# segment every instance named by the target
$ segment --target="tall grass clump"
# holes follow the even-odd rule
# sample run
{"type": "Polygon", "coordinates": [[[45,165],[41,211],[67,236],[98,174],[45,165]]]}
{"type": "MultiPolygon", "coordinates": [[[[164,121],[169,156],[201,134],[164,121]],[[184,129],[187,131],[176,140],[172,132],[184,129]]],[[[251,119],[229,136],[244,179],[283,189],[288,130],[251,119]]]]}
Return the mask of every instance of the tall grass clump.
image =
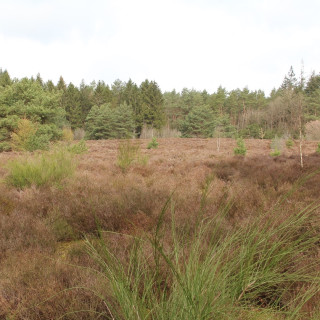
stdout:
{"type": "Polygon", "coordinates": [[[8,185],[21,189],[34,185],[38,187],[46,185],[58,184],[65,178],[70,176],[74,173],[75,167],[74,158],[70,153],[63,149],[58,149],[51,152],[40,153],[33,156],[26,156],[10,161],[7,166],[9,173],[5,180],[8,185]]]}
{"type": "Polygon", "coordinates": [[[303,306],[320,291],[320,281],[316,247],[320,239],[320,235],[310,227],[314,219],[312,213],[314,208],[309,208],[283,219],[277,219],[277,212],[262,214],[258,214],[255,220],[239,228],[227,229],[224,224],[228,210],[222,210],[214,219],[204,219],[204,212],[195,227],[183,230],[176,227],[173,212],[171,224],[171,236],[162,231],[167,204],[163,209],[153,237],[133,238],[127,261],[121,260],[103,241],[99,247],[87,241],[88,248],[92,258],[100,264],[102,276],[110,288],[110,298],[102,298],[106,307],[104,316],[114,319],[177,319],[185,320],[234,319],[251,319],[254,314],[256,319],[265,319],[266,314],[270,319],[300,319],[303,315],[303,306]]]}
{"type": "Polygon", "coordinates": [[[74,134],[72,130],[70,129],[72,128],[64,127],[62,131],[62,140],[68,143],[71,143],[74,139],[74,134]]]}
{"type": "Polygon", "coordinates": [[[129,140],[120,143],[118,149],[117,164],[124,173],[137,158],[139,155],[139,146],[134,144],[129,140]]]}

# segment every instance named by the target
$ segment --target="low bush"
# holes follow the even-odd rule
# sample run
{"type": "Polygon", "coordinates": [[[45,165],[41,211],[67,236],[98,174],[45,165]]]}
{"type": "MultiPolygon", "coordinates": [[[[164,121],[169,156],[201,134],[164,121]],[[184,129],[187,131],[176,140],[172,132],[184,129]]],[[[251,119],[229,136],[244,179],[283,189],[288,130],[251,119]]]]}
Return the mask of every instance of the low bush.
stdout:
{"type": "Polygon", "coordinates": [[[74,160],[71,154],[63,150],[56,150],[52,152],[38,154],[33,156],[25,157],[10,161],[7,166],[9,170],[9,173],[5,180],[8,185],[21,189],[34,185],[38,187],[46,185],[58,184],[65,178],[70,176],[74,173],[75,167],[74,160]]]}
{"type": "Polygon", "coordinates": [[[244,140],[242,138],[238,138],[237,141],[237,146],[234,150],[234,154],[237,155],[245,156],[247,151],[244,140]]]}
{"type": "Polygon", "coordinates": [[[12,147],[11,146],[8,142],[0,142],[0,152],[6,152],[11,151],[12,147]]]}
{"type": "Polygon", "coordinates": [[[292,139],[288,139],[286,142],[286,147],[290,149],[294,146],[294,141],[292,139]]]}
{"type": "Polygon", "coordinates": [[[73,154],[84,154],[84,153],[88,152],[88,147],[87,149],[86,142],[84,140],[80,140],[78,143],[68,146],[67,150],[73,154]]]}
{"type": "Polygon", "coordinates": [[[154,149],[158,148],[158,144],[159,145],[156,138],[154,136],[149,144],[148,143],[147,149],[154,149]]]}
{"type": "Polygon", "coordinates": [[[272,151],[271,151],[270,155],[274,157],[280,156],[281,155],[281,151],[277,149],[276,149],[272,151]]]}

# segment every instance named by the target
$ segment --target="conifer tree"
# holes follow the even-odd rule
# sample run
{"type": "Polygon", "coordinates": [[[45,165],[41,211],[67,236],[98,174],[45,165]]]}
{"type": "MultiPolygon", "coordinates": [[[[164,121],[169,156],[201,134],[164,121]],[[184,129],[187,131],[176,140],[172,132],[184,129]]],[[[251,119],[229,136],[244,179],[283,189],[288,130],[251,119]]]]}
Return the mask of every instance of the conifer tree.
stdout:
{"type": "Polygon", "coordinates": [[[182,137],[212,137],[215,129],[214,114],[212,110],[209,106],[202,105],[194,108],[192,110],[186,117],[184,121],[181,121],[180,128],[181,134],[182,132],[182,137]]]}
{"type": "Polygon", "coordinates": [[[148,80],[143,81],[140,86],[141,96],[141,101],[142,107],[141,111],[143,116],[144,123],[154,128],[159,129],[163,126],[165,122],[164,103],[163,96],[158,84],[154,81],[149,82],[148,80]]]}
{"type": "Polygon", "coordinates": [[[0,87],[4,87],[12,84],[12,81],[7,70],[2,71],[1,67],[0,69],[0,87]]]}

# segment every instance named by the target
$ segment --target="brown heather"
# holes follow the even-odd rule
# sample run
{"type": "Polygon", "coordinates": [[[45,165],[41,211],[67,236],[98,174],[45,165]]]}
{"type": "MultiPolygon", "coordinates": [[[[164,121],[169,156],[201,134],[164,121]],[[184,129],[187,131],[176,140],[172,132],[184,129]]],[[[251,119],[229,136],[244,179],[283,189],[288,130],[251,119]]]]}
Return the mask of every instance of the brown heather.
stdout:
{"type": "MultiPolygon", "coordinates": [[[[247,154],[245,158],[232,156],[236,141],[229,139],[221,139],[220,153],[216,152],[216,139],[158,139],[159,145],[157,149],[147,149],[148,140],[139,140],[141,154],[148,157],[147,164],[133,163],[125,173],[117,166],[118,140],[88,141],[89,153],[77,157],[79,162],[75,177],[67,180],[60,186],[32,187],[20,191],[1,183],[0,188],[0,319],[55,319],[65,315],[64,319],[97,319],[97,312],[106,311],[106,305],[96,294],[112,299],[109,289],[93,269],[100,268],[86,253],[83,238],[88,238],[93,241],[102,236],[118,255],[119,260],[125,263],[131,244],[130,236],[148,235],[152,237],[162,207],[171,195],[175,211],[176,225],[181,232],[191,232],[198,216],[208,177],[213,176],[202,211],[205,217],[214,217],[223,206],[232,205],[224,217],[223,228],[226,233],[249,224],[263,212],[269,212],[264,219],[275,219],[272,215],[277,214],[277,221],[283,220],[318,200],[320,192],[320,174],[308,178],[296,191],[281,202],[280,199],[290,192],[300,179],[319,170],[320,156],[315,153],[317,142],[306,142],[304,146],[305,167],[300,169],[298,143],[291,149],[285,149],[279,157],[270,157],[270,140],[246,140],[247,154]],[[116,233],[100,233],[98,229],[116,233]],[[67,313],[75,310],[88,310],[75,313],[67,313]]],[[[16,157],[18,153],[2,153],[0,157],[0,179],[3,180],[8,173],[5,166],[8,160],[16,157]]],[[[164,229],[166,242],[171,243],[171,217],[169,212],[164,217],[164,229]]],[[[314,297],[304,308],[309,312],[320,307],[319,300],[314,297]]],[[[309,227],[319,231],[320,223],[309,227]]],[[[319,258],[318,246],[313,257],[319,258]]],[[[248,319],[244,312],[238,319],[248,319]]],[[[146,245],[145,251],[150,253],[152,249],[146,245]]],[[[313,214],[320,215],[317,208],[313,214]]]]}

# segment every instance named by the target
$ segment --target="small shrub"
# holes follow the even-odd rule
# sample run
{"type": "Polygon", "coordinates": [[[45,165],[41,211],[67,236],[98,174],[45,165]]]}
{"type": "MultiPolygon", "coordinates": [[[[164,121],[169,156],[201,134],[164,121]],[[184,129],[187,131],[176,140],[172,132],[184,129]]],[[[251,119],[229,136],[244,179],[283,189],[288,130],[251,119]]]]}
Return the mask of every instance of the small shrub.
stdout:
{"type": "Polygon", "coordinates": [[[135,145],[134,145],[129,141],[131,140],[127,140],[127,141],[120,143],[118,151],[117,164],[121,169],[124,173],[126,171],[135,159],[136,159],[139,152],[139,146],[135,145]]]}
{"type": "Polygon", "coordinates": [[[316,152],[319,153],[320,153],[320,143],[318,143],[318,146],[316,152]]]}
{"type": "Polygon", "coordinates": [[[62,140],[69,143],[74,140],[74,135],[71,129],[69,128],[63,128],[62,133],[62,140]]]}
{"type": "Polygon", "coordinates": [[[84,140],[79,141],[79,142],[68,147],[67,150],[73,154],[83,154],[87,152],[88,150],[88,149],[84,140]]]}
{"type": "Polygon", "coordinates": [[[0,145],[0,152],[6,152],[11,151],[12,148],[10,144],[6,142],[1,142],[0,145]]]}
{"type": "Polygon", "coordinates": [[[247,149],[246,149],[244,140],[242,138],[238,138],[237,141],[237,146],[234,150],[234,154],[237,155],[245,156],[247,151],[247,149]]]}
{"type": "Polygon", "coordinates": [[[63,179],[72,175],[75,169],[74,160],[71,154],[63,150],[57,150],[52,153],[45,153],[30,157],[26,157],[14,160],[8,163],[9,174],[5,180],[8,185],[21,189],[34,185],[38,187],[45,185],[59,184],[63,179]]]}
{"type": "Polygon", "coordinates": [[[288,139],[286,142],[286,144],[287,148],[291,149],[294,145],[294,143],[292,139],[288,139]]]}
{"type": "Polygon", "coordinates": [[[276,149],[270,153],[271,156],[276,157],[281,155],[281,151],[277,149],[276,149]]]}
{"type": "Polygon", "coordinates": [[[154,137],[153,137],[151,142],[148,144],[147,148],[150,149],[154,149],[158,148],[158,144],[159,145],[156,138],[154,137]]]}

